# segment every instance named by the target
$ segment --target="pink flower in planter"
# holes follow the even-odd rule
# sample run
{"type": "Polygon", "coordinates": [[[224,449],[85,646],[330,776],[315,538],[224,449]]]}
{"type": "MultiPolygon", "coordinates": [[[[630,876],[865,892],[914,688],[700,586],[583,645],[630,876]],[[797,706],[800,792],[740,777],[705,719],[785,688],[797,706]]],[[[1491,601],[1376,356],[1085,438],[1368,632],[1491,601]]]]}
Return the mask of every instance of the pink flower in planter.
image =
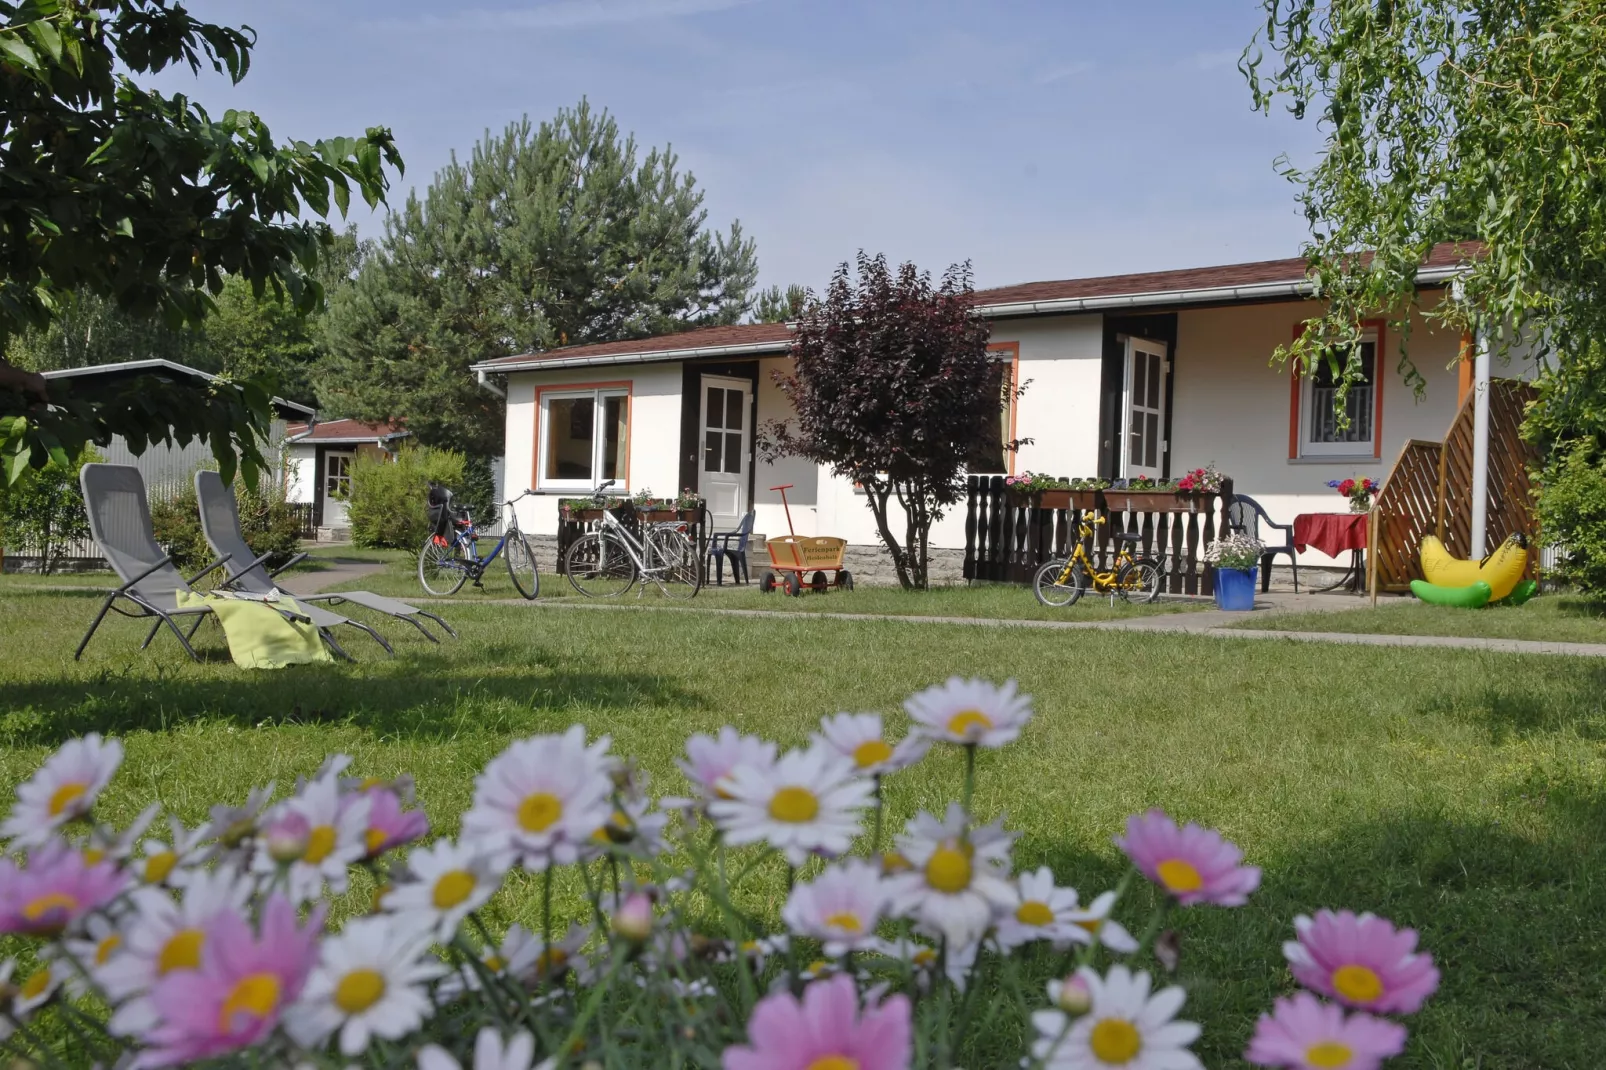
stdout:
{"type": "Polygon", "coordinates": [[[807,1070],[812,1067],[863,1070],[907,1070],[911,1057],[910,1004],[901,993],[880,1004],[868,1003],[861,1013],[853,980],[843,974],[808,985],[800,1001],[784,991],[767,997],[756,1005],[748,1025],[749,1046],[731,1046],[723,1054],[723,1070],[807,1070]]]}
{"type": "Polygon", "coordinates": [[[1241,906],[1260,883],[1260,868],[1241,865],[1242,851],[1217,833],[1192,823],[1180,828],[1166,815],[1157,809],[1128,818],[1126,835],[1114,841],[1143,873],[1176,899],[1181,906],[1205,903],[1224,906],[1241,906]]]}
{"type": "Polygon", "coordinates": [[[253,933],[246,919],[230,909],[219,913],[206,927],[201,969],[171,973],[158,983],[151,996],[160,1021],[144,1038],[148,1048],[137,1060],[136,1067],[159,1067],[205,1060],[259,1043],[277,1024],[286,1008],[297,999],[318,957],[318,938],[323,926],[324,908],[315,908],[304,927],[298,927],[295,906],[277,894],[263,908],[260,935],[253,933]]]}
{"type": "Polygon", "coordinates": [[[115,899],[127,884],[128,878],[110,861],[88,862],[83,853],[59,839],[30,854],[25,867],[19,867],[12,858],[0,858],[0,933],[20,933],[53,936],[86,915],[115,899]]]}
{"type": "Polygon", "coordinates": [[[1304,986],[1356,1008],[1381,1013],[1415,1013],[1439,985],[1439,973],[1430,954],[1416,952],[1417,934],[1413,929],[1395,929],[1391,922],[1368,913],[1322,911],[1313,919],[1304,915],[1294,919],[1298,940],[1284,943],[1284,953],[1295,979],[1304,986]]]}
{"type": "Polygon", "coordinates": [[[1244,1058],[1254,1065],[1302,1070],[1377,1070],[1384,1060],[1402,1052],[1408,1032],[1402,1026],[1361,1013],[1346,1016],[1342,1008],[1322,1002],[1305,992],[1277,1001],[1272,1014],[1261,1016],[1244,1058]]]}

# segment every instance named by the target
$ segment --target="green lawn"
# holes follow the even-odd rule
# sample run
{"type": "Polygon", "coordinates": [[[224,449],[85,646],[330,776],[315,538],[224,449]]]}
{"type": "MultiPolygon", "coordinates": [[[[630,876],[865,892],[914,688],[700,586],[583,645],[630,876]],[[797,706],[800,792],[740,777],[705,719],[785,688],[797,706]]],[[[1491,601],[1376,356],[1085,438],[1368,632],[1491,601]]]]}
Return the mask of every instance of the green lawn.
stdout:
{"type": "Polygon", "coordinates": [[[1577,595],[1557,594],[1537,597],[1521,607],[1495,605],[1473,610],[1428,605],[1412,599],[1390,599],[1377,606],[1343,611],[1277,614],[1257,613],[1233,624],[1239,628],[1299,631],[1483,637],[1585,643],[1606,643],[1606,602],[1577,595]]]}
{"type": "MultiPolygon", "coordinates": [[[[1209,1067],[1234,1067],[1257,1014],[1289,985],[1278,951],[1296,913],[1322,907],[1370,909],[1417,928],[1444,970],[1444,989],[1414,1021],[1409,1055],[1392,1065],[1422,1068],[1597,1068],[1606,1040],[1606,836],[1606,667],[1594,660],[1248,641],[1129,633],[1000,631],[905,622],[738,618],[707,614],[564,613],[464,603],[443,609],[464,637],[436,648],[391,626],[400,657],[385,661],[370,641],[349,640],[362,662],[245,674],[222,659],[218,632],[202,630],[208,662],[192,666],[169,637],[141,655],[141,625],[114,620],[75,664],[70,653],[96,605],[93,594],[4,592],[0,632],[0,790],[8,791],[59,741],[91,729],[123,737],[129,760],[108,796],[107,815],[124,822],[154,798],[196,822],[215,798],[242,799],[247,784],[311,773],[329,750],[348,749],[364,774],[415,773],[424,806],[446,832],[470,799],[473,774],[514,737],[582,722],[640,760],[663,793],[684,788],[672,762],[686,733],[729,724],[801,745],[822,715],[844,709],[896,712],[904,695],[954,672],[1016,678],[1037,698],[1037,716],[1017,745],[980,757],[977,809],[984,817],[1008,811],[1019,867],[1046,864],[1091,895],[1123,872],[1111,839],[1128,813],[1153,805],[1221,829],[1265,869],[1264,889],[1241,911],[1186,911],[1180,924],[1190,1011],[1208,1025],[1199,1053],[1209,1067]]],[[[888,783],[893,823],[957,795],[962,767],[955,753],[941,753],[888,783]]],[[[498,920],[534,922],[538,902],[524,882],[494,904],[498,920]]],[[[750,890],[753,906],[774,916],[785,887],[781,869],[769,867],[750,890]]],[[[1003,1038],[969,1066],[1014,1048],[1003,1038]]],[[[578,912],[572,881],[559,901],[578,912]]]]}

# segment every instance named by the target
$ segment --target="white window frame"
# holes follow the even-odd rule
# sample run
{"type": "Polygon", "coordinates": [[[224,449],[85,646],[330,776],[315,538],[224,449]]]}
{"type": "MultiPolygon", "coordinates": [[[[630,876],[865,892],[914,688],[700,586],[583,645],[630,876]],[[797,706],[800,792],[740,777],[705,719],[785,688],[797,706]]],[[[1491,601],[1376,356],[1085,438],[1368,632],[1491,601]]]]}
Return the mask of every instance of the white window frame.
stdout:
{"type": "Polygon", "coordinates": [[[1314,407],[1315,374],[1308,374],[1301,376],[1299,428],[1299,455],[1301,459],[1339,460],[1344,461],[1374,461],[1377,456],[1376,436],[1378,428],[1377,405],[1382,356],[1379,332],[1373,327],[1361,332],[1358,344],[1371,344],[1373,348],[1373,379],[1369,384],[1369,418],[1371,437],[1363,440],[1328,443],[1315,442],[1310,439],[1315,425],[1314,407]]]}
{"type": "Polygon", "coordinates": [[[625,421],[626,431],[625,456],[621,458],[622,471],[609,492],[627,492],[628,454],[630,449],[631,411],[631,391],[625,387],[554,389],[541,391],[537,427],[536,486],[537,490],[563,492],[590,491],[607,478],[603,475],[604,449],[606,436],[598,433],[603,429],[606,409],[603,400],[614,397],[624,398],[626,406],[625,421]],[[550,402],[557,400],[570,400],[591,398],[594,406],[592,457],[593,479],[546,478],[548,455],[548,421],[550,417],[550,402]]]}
{"type": "MultiPolygon", "coordinates": [[[[1011,430],[1015,429],[1017,399],[1015,394],[1019,360],[1019,342],[1005,342],[991,344],[987,353],[989,362],[1005,365],[1010,394],[1009,403],[1003,414],[1005,426],[1002,432],[1002,440],[1008,443],[1011,430]]],[[[1019,450],[1012,451],[1005,449],[1005,469],[996,472],[970,469],[968,465],[962,466],[963,476],[1014,476],[1019,450]]],[[[855,489],[863,494],[862,488],[855,483],[855,489]]]]}

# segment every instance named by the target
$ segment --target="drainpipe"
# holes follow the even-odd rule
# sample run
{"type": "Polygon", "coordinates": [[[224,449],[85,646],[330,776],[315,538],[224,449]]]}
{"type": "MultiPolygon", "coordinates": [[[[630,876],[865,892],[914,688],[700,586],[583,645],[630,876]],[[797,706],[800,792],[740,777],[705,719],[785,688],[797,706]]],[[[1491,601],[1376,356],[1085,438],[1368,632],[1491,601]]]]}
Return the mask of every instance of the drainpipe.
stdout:
{"type": "Polygon", "coordinates": [[[1480,328],[1475,335],[1474,394],[1474,415],[1470,558],[1481,559],[1487,552],[1490,357],[1488,333],[1480,328]]]}
{"type": "Polygon", "coordinates": [[[477,381],[479,387],[499,397],[505,398],[505,392],[488,381],[488,372],[482,368],[476,369],[477,381]]]}

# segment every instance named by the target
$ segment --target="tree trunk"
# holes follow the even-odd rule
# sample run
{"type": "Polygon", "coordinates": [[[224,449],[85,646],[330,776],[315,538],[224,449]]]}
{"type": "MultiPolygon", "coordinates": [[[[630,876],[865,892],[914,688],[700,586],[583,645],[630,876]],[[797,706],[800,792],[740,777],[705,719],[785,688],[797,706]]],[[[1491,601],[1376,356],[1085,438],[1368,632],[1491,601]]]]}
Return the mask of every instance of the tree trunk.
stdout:
{"type": "Polygon", "coordinates": [[[874,478],[862,478],[858,481],[865,489],[867,503],[875,518],[879,534],[893,560],[900,586],[906,590],[914,589],[906,560],[907,554],[892,535],[887,514],[888,499],[891,487],[874,478]]]}
{"type": "Polygon", "coordinates": [[[900,484],[896,487],[899,502],[905,513],[905,544],[912,589],[929,589],[929,531],[932,521],[929,496],[925,493],[923,486],[906,487],[900,484]]]}

